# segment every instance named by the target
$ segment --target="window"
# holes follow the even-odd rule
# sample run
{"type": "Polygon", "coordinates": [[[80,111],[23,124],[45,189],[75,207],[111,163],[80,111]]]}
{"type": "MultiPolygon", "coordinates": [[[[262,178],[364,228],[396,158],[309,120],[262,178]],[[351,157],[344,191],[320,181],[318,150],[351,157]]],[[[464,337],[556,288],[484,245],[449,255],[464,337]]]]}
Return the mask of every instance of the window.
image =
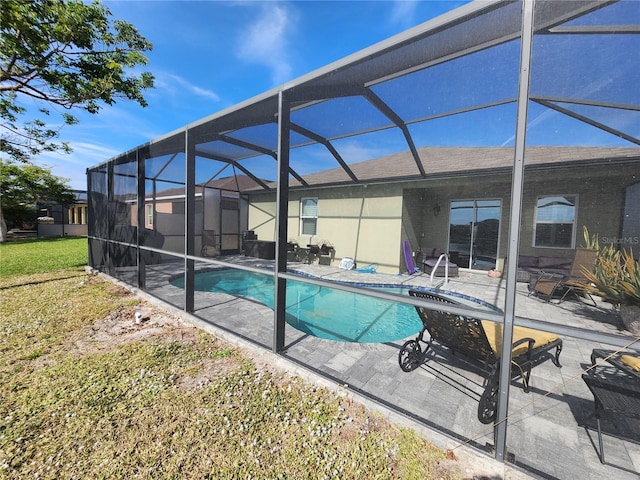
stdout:
{"type": "Polygon", "coordinates": [[[86,224],[87,215],[86,212],[87,207],[83,205],[75,205],[68,208],[68,223],[77,225],[86,224]]]}
{"type": "Polygon", "coordinates": [[[173,202],[172,203],[172,213],[175,214],[180,214],[184,215],[185,213],[185,202],[183,201],[175,201],[173,202]]]}
{"type": "Polygon", "coordinates": [[[146,221],[146,226],[149,227],[153,226],[153,205],[146,205],[146,217],[147,223],[146,221]]]}
{"type": "Polygon", "coordinates": [[[567,248],[574,248],[575,228],[577,195],[558,195],[556,196],[550,196],[538,197],[537,202],[535,216],[534,247],[567,248]]]}
{"type": "Polygon", "coordinates": [[[300,231],[302,235],[316,235],[317,231],[318,203],[318,198],[303,198],[301,201],[301,211],[300,216],[301,226],[300,231]]]}

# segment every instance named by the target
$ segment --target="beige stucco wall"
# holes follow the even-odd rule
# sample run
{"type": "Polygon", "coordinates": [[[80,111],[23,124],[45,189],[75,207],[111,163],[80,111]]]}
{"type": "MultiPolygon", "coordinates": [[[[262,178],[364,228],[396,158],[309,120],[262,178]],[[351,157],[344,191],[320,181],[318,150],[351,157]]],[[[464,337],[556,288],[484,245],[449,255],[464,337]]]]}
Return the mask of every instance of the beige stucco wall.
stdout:
{"type": "MultiPolygon", "coordinates": [[[[416,235],[411,236],[411,227],[405,227],[407,238],[415,250],[425,247],[434,247],[447,251],[449,236],[449,213],[451,201],[458,200],[489,199],[500,200],[502,206],[500,222],[500,233],[498,243],[498,257],[505,257],[507,248],[511,179],[509,175],[482,175],[484,176],[445,179],[417,182],[413,184],[411,188],[405,191],[405,210],[418,210],[420,214],[419,224],[413,226],[416,235]],[[433,210],[437,204],[439,211],[437,215],[433,210]]],[[[410,214],[406,212],[405,220],[410,221],[410,214]]]]}
{"type": "Polygon", "coordinates": [[[640,180],[638,165],[607,167],[576,169],[552,172],[542,172],[528,175],[525,181],[520,249],[522,254],[535,255],[570,256],[574,253],[563,249],[533,248],[533,225],[536,200],[539,195],[574,194],[578,196],[575,246],[583,245],[583,227],[586,226],[591,234],[597,234],[601,237],[615,237],[620,234],[624,196],[624,188],[640,180]]]}
{"type": "MultiPolygon", "coordinates": [[[[251,199],[248,211],[248,230],[253,230],[260,240],[269,240],[271,241],[275,239],[276,225],[276,210],[275,195],[254,195],[251,199]]],[[[291,216],[291,208],[289,210],[291,216]]]]}
{"type": "MultiPolygon", "coordinates": [[[[359,267],[376,263],[380,272],[397,273],[400,254],[402,218],[402,188],[394,185],[372,185],[367,187],[358,186],[329,189],[310,190],[303,193],[295,191],[290,193],[288,227],[288,239],[296,242],[300,245],[330,243],[334,248],[336,253],[332,263],[337,266],[343,257],[353,257],[359,267]],[[317,236],[300,235],[300,199],[308,197],[318,198],[317,236]]],[[[254,230],[260,239],[271,240],[275,239],[275,200],[273,195],[253,195],[249,209],[249,230],[254,230]]]]}
{"type": "MultiPolygon", "coordinates": [[[[625,188],[639,181],[640,170],[637,163],[612,167],[570,168],[541,172],[526,172],[522,204],[519,253],[524,255],[547,256],[573,256],[573,249],[541,248],[533,246],[535,212],[537,197],[545,195],[577,195],[578,199],[575,238],[575,247],[583,244],[583,226],[587,227],[590,233],[605,237],[616,237],[620,231],[625,188]]],[[[406,235],[412,245],[437,247],[445,249],[448,241],[449,209],[451,200],[480,199],[500,199],[502,203],[498,257],[506,257],[508,244],[509,212],[511,197],[511,175],[490,175],[488,176],[416,182],[410,190],[405,190],[405,210],[421,208],[420,224],[405,228],[406,235]],[[440,215],[434,216],[433,206],[437,203],[441,206],[440,215]]],[[[411,215],[405,212],[405,222],[410,221],[411,215]]]]}
{"type": "MultiPolygon", "coordinates": [[[[353,257],[359,267],[376,263],[380,271],[397,271],[397,262],[400,243],[402,197],[399,193],[386,191],[383,196],[374,192],[369,195],[368,189],[358,188],[362,193],[358,196],[338,198],[334,199],[319,197],[318,239],[327,240],[336,248],[336,260],[346,257],[353,257]]],[[[377,187],[369,187],[370,191],[377,187]]],[[[384,190],[381,186],[376,189],[384,190]]]]}
{"type": "MultiPolygon", "coordinates": [[[[506,257],[508,242],[509,214],[511,191],[511,175],[489,175],[418,181],[393,184],[343,187],[291,192],[289,204],[288,239],[297,241],[299,245],[330,243],[336,248],[334,265],[338,264],[342,257],[354,257],[359,267],[376,262],[379,271],[390,273],[406,272],[401,249],[402,241],[408,239],[414,251],[426,246],[446,249],[448,242],[450,201],[455,200],[482,199],[500,199],[502,204],[498,258],[506,257]],[[312,238],[299,236],[300,197],[318,197],[318,235],[312,238]],[[433,211],[436,204],[441,208],[438,214],[433,211]]],[[[612,167],[590,167],[558,169],[544,172],[527,172],[525,178],[520,235],[520,254],[568,257],[573,256],[573,249],[533,248],[534,215],[537,197],[541,195],[573,194],[578,196],[575,246],[581,246],[583,226],[603,237],[616,237],[620,231],[625,187],[640,181],[640,169],[637,163],[612,167]]],[[[260,239],[274,240],[275,236],[275,195],[253,195],[249,209],[249,230],[255,230],[260,239]]]]}

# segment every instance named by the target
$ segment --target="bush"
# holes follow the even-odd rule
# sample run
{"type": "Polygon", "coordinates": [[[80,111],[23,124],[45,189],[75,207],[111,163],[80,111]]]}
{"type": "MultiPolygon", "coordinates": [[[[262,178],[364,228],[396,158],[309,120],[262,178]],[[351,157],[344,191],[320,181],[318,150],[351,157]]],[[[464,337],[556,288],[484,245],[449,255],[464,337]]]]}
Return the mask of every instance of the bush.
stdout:
{"type": "Polygon", "coordinates": [[[598,250],[598,256],[594,270],[582,272],[591,284],[585,288],[588,293],[600,296],[605,300],[618,305],[640,305],[640,262],[634,258],[632,250],[618,250],[611,244],[604,247],[600,246],[597,234],[590,236],[585,226],[584,233],[586,247],[598,250]]]}

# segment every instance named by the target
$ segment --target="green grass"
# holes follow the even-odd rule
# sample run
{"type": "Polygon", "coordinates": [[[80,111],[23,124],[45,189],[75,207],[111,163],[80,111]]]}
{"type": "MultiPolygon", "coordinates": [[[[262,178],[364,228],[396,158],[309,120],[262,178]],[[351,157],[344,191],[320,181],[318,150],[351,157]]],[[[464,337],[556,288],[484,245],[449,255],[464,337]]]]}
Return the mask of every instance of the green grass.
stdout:
{"type": "Polygon", "coordinates": [[[61,270],[80,267],[87,265],[87,238],[60,238],[17,240],[0,244],[0,278],[61,270]]]}
{"type": "Polygon", "coordinates": [[[460,478],[451,466],[444,466],[445,455],[411,430],[399,428],[354,402],[261,363],[256,364],[236,348],[215,337],[190,327],[177,325],[163,327],[162,333],[145,337],[134,336],[145,329],[132,323],[134,310],[151,307],[123,289],[77,269],[0,279],[0,324],[0,478],[155,478],[341,478],[345,479],[438,478],[447,479],[460,478]],[[124,319],[120,333],[113,335],[113,319],[124,319]]]}

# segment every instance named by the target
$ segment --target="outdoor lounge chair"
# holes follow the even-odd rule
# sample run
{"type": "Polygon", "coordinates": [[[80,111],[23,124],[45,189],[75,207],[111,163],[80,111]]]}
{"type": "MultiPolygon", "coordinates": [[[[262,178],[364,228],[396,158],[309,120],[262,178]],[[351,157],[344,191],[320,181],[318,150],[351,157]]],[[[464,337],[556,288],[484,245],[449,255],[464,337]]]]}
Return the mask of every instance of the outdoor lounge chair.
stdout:
{"type": "Polygon", "coordinates": [[[605,463],[600,417],[605,413],[640,419],[640,354],[633,352],[617,352],[597,349],[592,352],[591,360],[593,367],[581,376],[594,396],[594,412],[598,432],[599,456],[601,463],[605,463]],[[607,363],[603,364],[599,359],[604,359],[607,363]]]}
{"type": "Polygon", "coordinates": [[[560,303],[564,300],[570,292],[578,297],[585,296],[596,306],[596,302],[593,298],[585,289],[589,282],[583,273],[586,271],[593,271],[597,257],[597,251],[592,249],[580,248],[576,248],[574,259],[568,276],[563,276],[542,271],[532,282],[529,288],[530,292],[543,299],[547,300],[551,300],[557,293],[562,292],[560,303]]]}
{"type": "MultiPolygon", "coordinates": [[[[425,361],[427,351],[435,344],[446,347],[454,353],[461,353],[479,367],[485,377],[485,387],[480,399],[478,409],[478,419],[485,424],[491,423],[496,420],[500,361],[502,345],[502,325],[492,321],[485,321],[474,318],[416,306],[416,310],[421,318],[423,326],[416,339],[405,342],[399,353],[399,363],[402,370],[408,372],[416,369],[425,361]],[[429,333],[430,339],[424,340],[425,332],[429,333]],[[422,352],[421,342],[426,344],[426,348],[422,352]]],[[[550,357],[556,366],[560,368],[559,357],[562,347],[562,341],[557,335],[542,331],[516,326],[514,330],[512,349],[512,378],[521,377],[524,392],[529,391],[531,369],[550,357]],[[549,351],[555,348],[555,355],[550,355],[549,351]]],[[[424,291],[410,290],[409,295],[454,306],[456,302],[442,296],[424,291]]]]}

